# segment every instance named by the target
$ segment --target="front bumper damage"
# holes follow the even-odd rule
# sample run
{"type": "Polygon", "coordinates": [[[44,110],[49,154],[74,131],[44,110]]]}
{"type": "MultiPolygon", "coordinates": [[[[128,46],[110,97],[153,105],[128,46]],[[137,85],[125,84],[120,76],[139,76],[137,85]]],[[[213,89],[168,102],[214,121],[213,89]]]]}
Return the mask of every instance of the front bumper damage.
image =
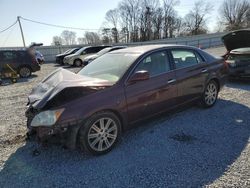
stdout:
{"type": "Polygon", "coordinates": [[[31,107],[29,107],[25,114],[27,118],[27,126],[28,130],[27,135],[28,140],[33,140],[37,141],[41,145],[45,144],[52,143],[60,144],[69,149],[75,149],[77,145],[77,135],[82,121],[78,121],[75,119],[67,120],[67,122],[63,122],[57,123],[54,125],[50,127],[31,127],[30,125],[35,115],[39,113],[39,111],[34,109],[31,107]]]}

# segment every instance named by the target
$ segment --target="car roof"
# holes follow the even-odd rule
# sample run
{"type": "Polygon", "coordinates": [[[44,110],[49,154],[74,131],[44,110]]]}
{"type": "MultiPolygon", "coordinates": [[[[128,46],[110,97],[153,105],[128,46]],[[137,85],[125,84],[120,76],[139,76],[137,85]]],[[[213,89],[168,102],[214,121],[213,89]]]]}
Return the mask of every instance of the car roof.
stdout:
{"type": "Polygon", "coordinates": [[[144,53],[159,49],[164,48],[169,48],[173,47],[178,48],[195,49],[197,49],[197,48],[189,46],[183,45],[167,44],[162,44],[160,45],[147,45],[132,47],[130,47],[118,50],[111,52],[110,52],[111,54],[120,53],[129,53],[144,54],[144,53]]]}

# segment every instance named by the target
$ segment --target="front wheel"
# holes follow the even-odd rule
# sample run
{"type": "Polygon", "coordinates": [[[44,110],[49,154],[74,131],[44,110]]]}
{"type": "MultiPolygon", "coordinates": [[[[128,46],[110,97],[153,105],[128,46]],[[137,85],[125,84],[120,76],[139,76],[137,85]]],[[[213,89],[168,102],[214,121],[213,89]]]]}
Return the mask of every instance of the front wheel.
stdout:
{"type": "Polygon", "coordinates": [[[79,133],[79,137],[80,147],[94,155],[99,155],[104,154],[110,151],[115,145],[119,139],[121,134],[121,123],[119,119],[116,115],[111,112],[101,112],[96,114],[91,117],[87,121],[81,128],[79,133]]]}
{"type": "Polygon", "coordinates": [[[204,92],[202,96],[202,104],[203,106],[208,108],[213,106],[216,103],[218,95],[218,85],[215,81],[211,80],[207,85],[204,92]]]}

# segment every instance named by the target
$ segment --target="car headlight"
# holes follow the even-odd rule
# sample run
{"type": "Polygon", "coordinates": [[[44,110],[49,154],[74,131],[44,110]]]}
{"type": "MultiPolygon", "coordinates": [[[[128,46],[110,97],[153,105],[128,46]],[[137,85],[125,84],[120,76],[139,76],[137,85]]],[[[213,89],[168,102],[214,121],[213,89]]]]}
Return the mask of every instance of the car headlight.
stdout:
{"type": "Polygon", "coordinates": [[[49,127],[53,125],[54,125],[61,115],[63,113],[64,109],[60,109],[56,110],[50,110],[41,112],[34,117],[31,123],[31,127],[37,127],[42,126],[49,127]]]}

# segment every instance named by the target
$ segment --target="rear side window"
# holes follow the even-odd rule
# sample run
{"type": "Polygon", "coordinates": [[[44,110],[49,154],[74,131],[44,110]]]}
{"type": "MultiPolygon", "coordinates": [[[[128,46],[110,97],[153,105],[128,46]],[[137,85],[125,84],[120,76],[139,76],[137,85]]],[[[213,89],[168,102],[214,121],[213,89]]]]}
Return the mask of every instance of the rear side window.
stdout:
{"type": "Polygon", "coordinates": [[[89,53],[96,53],[100,51],[101,49],[98,47],[91,47],[87,49],[86,50],[87,55],[89,53]]]}
{"type": "Polygon", "coordinates": [[[4,61],[9,60],[15,60],[17,58],[17,54],[14,52],[8,51],[10,52],[6,51],[8,52],[3,52],[2,55],[2,60],[6,60],[4,61]]]}
{"type": "Polygon", "coordinates": [[[199,64],[199,63],[203,62],[203,61],[199,55],[194,52],[190,50],[187,50],[177,49],[175,50],[171,50],[171,53],[174,60],[175,65],[177,69],[179,68],[183,68],[188,67],[199,64]]]}

